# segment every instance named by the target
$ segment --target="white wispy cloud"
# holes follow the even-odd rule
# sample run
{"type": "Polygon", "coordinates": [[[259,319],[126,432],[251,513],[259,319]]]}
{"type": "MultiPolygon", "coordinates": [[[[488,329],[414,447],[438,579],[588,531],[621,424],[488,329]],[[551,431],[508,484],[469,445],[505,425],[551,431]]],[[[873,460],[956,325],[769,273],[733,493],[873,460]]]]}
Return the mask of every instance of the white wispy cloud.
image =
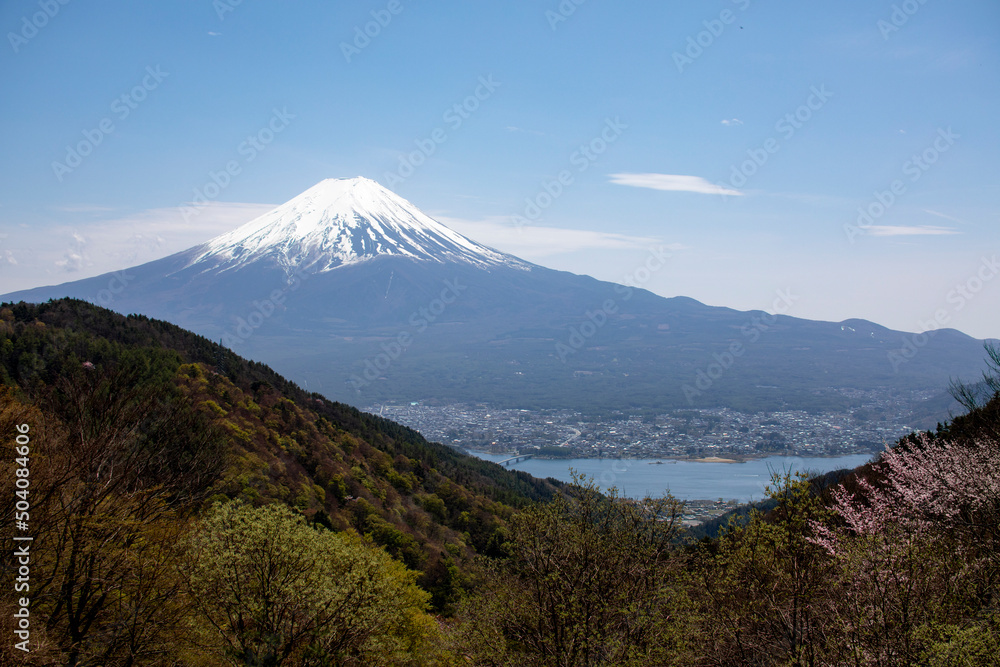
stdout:
{"type": "Polygon", "coordinates": [[[4,241],[3,258],[7,264],[17,265],[17,270],[3,274],[4,292],[80,279],[152,261],[192,247],[239,226],[274,208],[267,204],[213,202],[200,208],[186,221],[181,207],[149,209],[130,214],[94,220],[91,212],[100,208],[87,206],[67,207],[85,218],[71,217],[62,224],[13,228],[4,241]]]}
{"type": "Polygon", "coordinates": [[[951,235],[961,233],[953,228],[930,226],[925,225],[917,226],[886,226],[874,225],[866,228],[869,235],[886,237],[903,236],[938,235],[951,235]]]}
{"type": "Polygon", "coordinates": [[[730,119],[723,119],[720,123],[726,126],[739,126],[744,124],[743,121],[737,118],[730,119]]]}
{"type": "Polygon", "coordinates": [[[442,215],[431,215],[434,219],[475,241],[532,262],[556,255],[596,249],[613,250],[646,249],[651,247],[664,248],[670,250],[684,250],[685,245],[665,243],[662,239],[591,230],[570,229],[530,225],[515,227],[507,217],[496,216],[478,220],[459,219],[442,215]]]}
{"type": "Polygon", "coordinates": [[[711,183],[703,178],[689,175],[677,175],[653,173],[621,173],[609,175],[612,183],[636,187],[667,191],[690,192],[704,194],[736,196],[743,196],[742,192],[711,183]]]}
{"type": "Polygon", "coordinates": [[[954,222],[961,223],[965,223],[965,221],[955,217],[936,211],[929,209],[921,209],[926,213],[949,220],[954,222]]]}

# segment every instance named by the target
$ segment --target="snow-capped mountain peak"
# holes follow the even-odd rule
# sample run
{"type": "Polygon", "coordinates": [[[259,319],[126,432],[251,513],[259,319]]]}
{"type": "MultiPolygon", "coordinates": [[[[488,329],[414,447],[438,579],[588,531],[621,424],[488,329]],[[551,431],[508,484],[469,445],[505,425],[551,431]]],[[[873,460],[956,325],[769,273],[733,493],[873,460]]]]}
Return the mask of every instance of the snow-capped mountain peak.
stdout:
{"type": "Polygon", "coordinates": [[[458,261],[486,268],[497,265],[524,266],[520,260],[477,243],[429,217],[412,204],[369,178],[358,177],[346,179],[325,179],[284,204],[232,231],[214,238],[201,246],[191,264],[211,265],[222,270],[229,270],[262,260],[315,273],[386,255],[436,262],[458,261]]]}

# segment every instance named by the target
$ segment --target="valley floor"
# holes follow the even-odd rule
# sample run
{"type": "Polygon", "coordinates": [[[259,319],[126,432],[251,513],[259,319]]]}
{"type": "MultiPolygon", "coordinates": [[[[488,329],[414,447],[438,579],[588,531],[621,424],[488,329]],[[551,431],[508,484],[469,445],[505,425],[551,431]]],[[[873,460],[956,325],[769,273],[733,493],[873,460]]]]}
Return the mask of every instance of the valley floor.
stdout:
{"type": "Polygon", "coordinates": [[[597,418],[566,410],[495,409],[486,404],[433,406],[417,402],[400,405],[375,405],[365,409],[419,430],[427,439],[448,445],[499,454],[530,453],[537,458],[674,458],[715,461],[720,458],[742,460],[778,454],[813,457],[877,452],[914,429],[899,416],[907,413],[906,407],[923,396],[889,396],[872,392],[852,392],[861,404],[849,412],[813,414],[800,411],[744,413],[724,408],[678,410],[653,417],[616,414],[609,418],[597,418]]]}

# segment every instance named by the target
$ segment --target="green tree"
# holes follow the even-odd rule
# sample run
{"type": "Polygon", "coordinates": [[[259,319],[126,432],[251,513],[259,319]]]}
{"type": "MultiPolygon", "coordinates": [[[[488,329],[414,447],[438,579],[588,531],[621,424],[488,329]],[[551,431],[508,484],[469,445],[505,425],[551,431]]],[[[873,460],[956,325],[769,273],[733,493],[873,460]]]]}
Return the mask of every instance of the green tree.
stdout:
{"type": "Polygon", "coordinates": [[[232,665],[405,665],[419,659],[422,664],[434,664],[428,653],[437,626],[425,612],[428,596],[414,584],[416,574],[357,536],[314,528],[285,506],[272,505],[254,508],[237,502],[215,506],[190,541],[186,572],[192,596],[203,620],[209,625],[216,654],[232,665]]]}
{"type": "MultiPolygon", "coordinates": [[[[183,607],[177,603],[178,584],[174,569],[179,518],[199,504],[221,468],[220,440],[215,432],[188,407],[171,401],[169,389],[146,382],[149,370],[139,355],[129,363],[92,371],[69,371],[40,398],[42,408],[29,420],[33,436],[31,450],[32,604],[33,636],[55,664],[76,665],[156,664],[174,645],[183,607]]],[[[7,413],[14,404],[12,392],[0,392],[0,413],[7,413]]],[[[13,489],[0,500],[0,514],[11,517],[13,489]]],[[[4,442],[4,460],[9,466],[15,459],[4,442]]],[[[0,561],[11,563],[11,550],[0,561]]]]}
{"type": "Polygon", "coordinates": [[[822,548],[810,541],[812,523],[827,519],[830,514],[803,474],[775,473],[767,492],[778,504],[767,516],[754,508],[746,525],[733,524],[719,540],[706,546],[698,563],[699,587],[704,605],[706,626],[701,635],[702,653],[717,664],[789,665],[798,666],[821,664],[828,642],[828,622],[831,611],[828,588],[833,572],[832,561],[822,548]]]}
{"type": "Polygon", "coordinates": [[[672,498],[632,500],[619,498],[615,489],[602,496],[593,481],[576,477],[577,488],[572,496],[561,494],[548,504],[531,507],[512,518],[506,559],[487,562],[480,586],[459,612],[463,622],[459,635],[462,653],[476,665],[541,665],[576,666],[676,664],[685,647],[687,609],[672,554],[680,523],[680,504],[672,498]]]}
{"type": "Polygon", "coordinates": [[[928,645],[921,657],[922,663],[928,667],[990,667],[997,664],[997,656],[1000,656],[1000,615],[995,615],[982,621],[964,628],[952,625],[926,627],[919,631],[920,638],[928,645]]]}

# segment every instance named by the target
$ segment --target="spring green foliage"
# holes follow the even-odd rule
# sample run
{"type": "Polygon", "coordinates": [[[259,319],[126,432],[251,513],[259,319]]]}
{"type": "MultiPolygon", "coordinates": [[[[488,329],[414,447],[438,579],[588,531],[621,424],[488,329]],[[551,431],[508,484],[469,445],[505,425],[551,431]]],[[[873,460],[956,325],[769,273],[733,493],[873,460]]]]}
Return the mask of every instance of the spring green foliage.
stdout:
{"type": "MultiPolygon", "coordinates": [[[[30,436],[28,463],[30,482],[23,497],[14,495],[12,464],[15,460],[12,439],[3,439],[5,474],[0,511],[11,525],[15,501],[28,500],[31,543],[30,601],[34,623],[35,652],[57,664],[75,665],[156,660],[173,641],[175,625],[184,613],[172,567],[180,556],[176,540],[185,527],[180,518],[200,505],[223,467],[223,443],[217,431],[186,403],[175,401],[172,390],[143,381],[152,368],[134,360],[124,362],[111,373],[71,373],[48,389],[42,409],[22,403],[7,386],[0,393],[0,421],[9,435],[15,424],[28,424],[30,436]],[[65,424],[52,416],[57,412],[65,416],[65,424]]],[[[13,550],[3,550],[3,574],[14,577],[13,550]]]]}
{"type": "Polygon", "coordinates": [[[764,664],[778,656],[793,665],[815,664],[826,638],[828,619],[828,599],[826,587],[832,572],[831,564],[822,549],[809,541],[811,522],[827,520],[831,513],[814,493],[808,480],[803,475],[775,474],[767,493],[776,504],[767,516],[756,510],[751,511],[748,521],[742,525],[734,522],[721,538],[708,544],[699,557],[695,568],[700,584],[698,588],[707,616],[717,622],[715,633],[702,637],[701,652],[722,664],[764,664]]]}
{"type": "Polygon", "coordinates": [[[950,625],[939,626],[935,624],[923,628],[917,633],[925,648],[921,659],[927,667],[990,667],[996,665],[1000,654],[1000,616],[994,613],[992,617],[965,627],[950,625]]]}
{"type": "Polygon", "coordinates": [[[421,575],[421,585],[434,593],[435,610],[450,612],[465,580],[464,572],[476,553],[494,553],[501,540],[498,532],[513,508],[551,495],[558,483],[539,480],[426,441],[413,430],[306,392],[261,365],[247,361],[205,339],[168,324],[139,316],[124,317],[80,301],[66,299],[39,305],[16,304],[0,310],[0,376],[25,400],[43,408],[47,415],[70,430],[100,413],[89,410],[120,389],[151,393],[159,397],[149,407],[150,421],[175,430],[175,443],[185,434],[209,433],[225,442],[221,470],[197,465],[188,451],[160,457],[157,465],[172,465],[190,480],[211,478],[211,499],[239,498],[252,505],[277,501],[296,508],[309,519],[338,530],[353,529],[368,536],[421,575]],[[67,398],[72,393],[83,395],[95,388],[81,405],[67,398]],[[427,507],[423,500],[437,498],[427,507]]]}
{"type": "Polygon", "coordinates": [[[429,595],[415,586],[416,574],[355,535],[310,527],[287,507],[275,505],[256,508],[238,503],[215,506],[191,537],[185,568],[197,614],[211,630],[207,642],[220,664],[302,665],[319,664],[358,665],[390,665],[410,663],[431,651],[437,630],[435,623],[424,613],[429,595]]]}
{"type": "Polygon", "coordinates": [[[558,496],[552,502],[526,510],[512,519],[509,540],[504,546],[509,555],[486,565],[480,586],[463,607],[463,647],[477,665],[630,665],[673,664],[684,654],[690,629],[682,578],[670,556],[679,531],[679,504],[670,498],[635,501],[619,498],[614,490],[603,496],[591,480],[576,478],[579,487],[574,497],[558,496]]]}

